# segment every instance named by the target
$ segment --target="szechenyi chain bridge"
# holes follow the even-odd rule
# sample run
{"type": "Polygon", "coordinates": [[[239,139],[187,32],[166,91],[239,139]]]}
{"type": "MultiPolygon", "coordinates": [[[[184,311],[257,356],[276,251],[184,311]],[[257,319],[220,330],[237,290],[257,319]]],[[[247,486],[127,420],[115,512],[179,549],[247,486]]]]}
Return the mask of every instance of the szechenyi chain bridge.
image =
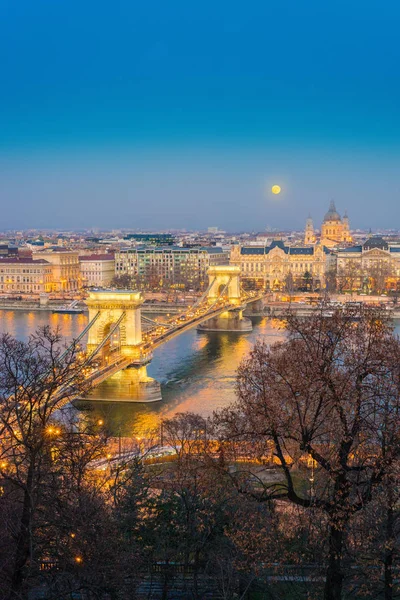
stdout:
{"type": "Polygon", "coordinates": [[[141,314],[141,307],[144,301],[142,292],[131,290],[100,289],[90,291],[86,301],[89,311],[89,323],[74,342],[79,341],[86,335],[88,336],[83,365],[88,379],[94,388],[107,379],[119,373],[128,373],[131,393],[130,401],[147,402],[161,400],[161,388],[159,382],[147,376],[147,366],[152,359],[153,352],[156,348],[192,328],[202,331],[248,332],[252,330],[251,320],[243,316],[244,309],[251,303],[258,311],[262,305],[263,292],[245,292],[240,285],[240,268],[236,266],[213,266],[208,269],[209,282],[208,287],[196,303],[181,314],[161,323],[148,318],[141,314]],[[142,327],[142,321],[148,328],[142,327]]]}

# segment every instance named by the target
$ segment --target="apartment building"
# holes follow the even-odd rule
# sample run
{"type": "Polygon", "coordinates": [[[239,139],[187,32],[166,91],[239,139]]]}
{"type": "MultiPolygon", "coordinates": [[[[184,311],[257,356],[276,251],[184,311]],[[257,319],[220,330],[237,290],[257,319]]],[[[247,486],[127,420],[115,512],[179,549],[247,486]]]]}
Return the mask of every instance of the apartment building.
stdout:
{"type": "Polygon", "coordinates": [[[79,255],[78,251],[65,250],[58,247],[53,247],[32,253],[32,258],[35,260],[43,259],[52,265],[53,271],[52,292],[77,292],[82,286],[82,282],[79,259],[79,255]]]}
{"type": "Polygon", "coordinates": [[[173,246],[165,247],[147,247],[123,249],[117,252],[115,256],[115,275],[128,275],[142,287],[154,289],[174,286],[189,289],[201,289],[207,281],[207,274],[209,266],[229,263],[229,254],[220,247],[207,247],[189,248],[173,246]]]}
{"type": "Polygon", "coordinates": [[[38,294],[52,291],[53,283],[53,266],[47,261],[43,259],[35,260],[29,257],[15,258],[4,258],[0,259],[0,292],[7,293],[25,293],[38,294]]]}
{"type": "Polygon", "coordinates": [[[79,259],[82,283],[83,287],[100,287],[100,288],[109,286],[115,274],[115,260],[113,254],[91,254],[89,255],[81,255],[79,259]]]}

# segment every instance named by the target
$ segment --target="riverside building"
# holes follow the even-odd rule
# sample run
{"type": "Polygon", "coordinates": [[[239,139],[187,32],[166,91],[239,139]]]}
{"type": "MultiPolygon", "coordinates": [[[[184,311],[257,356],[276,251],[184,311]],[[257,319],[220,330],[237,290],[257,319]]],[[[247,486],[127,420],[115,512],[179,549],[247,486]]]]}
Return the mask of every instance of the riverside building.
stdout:
{"type": "Polygon", "coordinates": [[[321,288],[325,286],[326,274],[333,261],[330,250],[320,244],[309,247],[296,247],[287,245],[279,239],[266,246],[244,246],[236,245],[231,248],[230,264],[240,266],[242,280],[249,287],[270,290],[281,290],[288,286],[288,278],[292,279],[290,284],[299,288],[311,285],[315,288],[321,288]]]}
{"type": "Polygon", "coordinates": [[[0,292],[5,293],[24,293],[37,294],[51,292],[53,284],[53,269],[51,264],[44,259],[34,260],[28,256],[23,258],[4,258],[0,259],[0,292]]]}
{"type": "Polygon", "coordinates": [[[43,259],[52,265],[53,271],[52,292],[73,292],[77,291],[82,287],[82,283],[78,251],[65,250],[57,247],[53,247],[37,252],[33,252],[32,257],[35,260],[43,259]]]}
{"type": "Polygon", "coordinates": [[[113,254],[92,254],[90,255],[81,255],[79,259],[82,283],[83,287],[108,287],[114,277],[115,271],[115,262],[113,254]]]}
{"type": "Polygon", "coordinates": [[[389,243],[379,236],[375,236],[366,240],[364,244],[337,250],[337,273],[338,285],[344,289],[349,291],[360,290],[367,292],[373,290],[377,291],[390,290],[399,290],[400,286],[400,245],[395,245],[389,243]]]}
{"type": "Polygon", "coordinates": [[[127,275],[143,286],[153,289],[174,286],[187,289],[202,289],[208,280],[207,271],[210,266],[229,264],[229,254],[219,247],[188,248],[173,246],[166,247],[147,247],[123,249],[115,253],[115,272],[116,276],[127,275]]]}

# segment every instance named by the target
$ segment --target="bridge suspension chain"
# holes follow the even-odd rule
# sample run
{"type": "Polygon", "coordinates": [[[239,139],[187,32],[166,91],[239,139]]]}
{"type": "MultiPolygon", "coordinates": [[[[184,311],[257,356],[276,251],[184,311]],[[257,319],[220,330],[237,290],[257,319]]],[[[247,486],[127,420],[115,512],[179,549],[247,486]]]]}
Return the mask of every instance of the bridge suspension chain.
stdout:
{"type": "Polygon", "coordinates": [[[215,283],[216,281],[216,276],[211,283],[209,285],[202,295],[195,303],[191,308],[190,310],[196,309],[205,299],[207,296],[209,292],[215,283]]]}
{"type": "Polygon", "coordinates": [[[166,322],[159,322],[149,318],[143,315],[141,315],[141,319],[147,323],[149,323],[156,326],[157,327],[161,326],[172,327],[172,325],[171,325],[166,322]]]}
{"type": "Polygon", "coordinates": [[[242,294],[245,299],[247,298],[249,298],[252,296],[241,286],[240,285],[240,290],[241,296],[242,294]]]}
{"type": "Polygon", "coordinates": [[[73,348],[88,332],[100,316],[100,312],[101,311],[97,312],[93,319],[92,319],[78,336],[78,337],[74,339],[72,343],[62,354],[58,360],[62,360],[73,348]]]}
{"type": "Polygon", "coordinates": [[[207,296],[210,290],[214,284],[216,280],[216,278],[214,278],[202,295],[195,303],[194,305],[193,305],[184,312],[181,313],[176,316],[175,319],[178,319],[183,316],[186,316],[187,313],[197,309],[203,302],[207,296]]]}
{"type": "Polygon", "coordinates": [[[210,310],[215,306],[223,295],[224,295],[228,288],[232,280],[232,277],[230,277],[224,287],[219,294],[215,301],[209,306],[210,310]]]}
{"type": "MultiPolygon", "coordinates": [[[[107,342],[113,334],[122,321],[126,315],[125,310],[121,315],[118,320],[111,328],[108,334],[90,355],[80,366],[80,370],[84,369],[107,342]]],[[[74,378],[73,376],[63,384],[55,395],[58,395],[64,392],[70,387],[70,385],[74,378]]],[[[97,313],[90,323],[88,327],[84,329],[89,329],[97,319],[100,313],[97,313]]],[[[82,336],[85,334],[82,332],[82,336]]]]}
{"type": "Polygon", "coordinates": [[[84,362],[83,365],[84,366],[90,362],[94,357],[104,346],[113,334],[120,324],[126,315],[125,311],[124,311],[119,318],[115,324],[111,327],[109,332],[106,336],[90,355],[84,362]]]}
{"type": "MultiPolygon", "coordinates": [[[[201,297],[197,300],[195,304],[185,311],[175,316],[170,320],[175,321],[187,316],[187,313],[195,311],[199,308],[206,298],[210,290],[211,290],[217,279],[216,277],[215,277],[204,292],[201,297]]],[[[176,328],[174,324],[167,321],[165,322],[161,322],[153,321],[147,317],[141,316],[143,320],[154,325],[154,327],[146,331],[146,336],[150,335],[159,327],[172,329],[176,328]]],[[[228,281],[224,287],[218,295],[215,301],[210,305],[209,304],[207,312],[211,310],[218,302],[225,293],[231,283],[232,277],[230,277],[228,281]]]]}
{"type": "MultiPolygon", "coordinates": [[[[175,323],[156,323],[157,327],[155,327],[146,332],[146,338],[150,338],[158,326],[163,328],[168,327],[169,331],[164,332],[158,336],[163,338],[169,335],[170,331],[173,336],[174,331],[178,327],[175,323]]],[[[231,282],[232,278],[231,276],[218,295],[214,302],[210,305],[208,305],[202,316],[203,317],[209,313],[213,311],[213,309],[218,303],[221,298],[226,292],[231,282]]],[[[174,318],[173,321],[179,320],[182,316],[186,317],[187,313],[183,313],[183,314],[174,318]]],[[[193,307],[189,310],[192,311],[193,307]]],[[[152,340],[157,339],[157,337],[152,340]]],[[[211,285],[208,287],[211,288],[211,285]]]]}

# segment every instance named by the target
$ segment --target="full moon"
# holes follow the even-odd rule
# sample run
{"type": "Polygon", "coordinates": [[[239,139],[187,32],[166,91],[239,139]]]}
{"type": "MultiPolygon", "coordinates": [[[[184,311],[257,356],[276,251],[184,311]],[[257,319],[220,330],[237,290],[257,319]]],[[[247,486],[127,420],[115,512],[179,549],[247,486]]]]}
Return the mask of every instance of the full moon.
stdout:
{"type": "Polygon", "coordinates": [[[271,189],[272,193],[276,195],[280,193],[281,191],[281,187],[278,185],[273,185],[271,189]]]}

